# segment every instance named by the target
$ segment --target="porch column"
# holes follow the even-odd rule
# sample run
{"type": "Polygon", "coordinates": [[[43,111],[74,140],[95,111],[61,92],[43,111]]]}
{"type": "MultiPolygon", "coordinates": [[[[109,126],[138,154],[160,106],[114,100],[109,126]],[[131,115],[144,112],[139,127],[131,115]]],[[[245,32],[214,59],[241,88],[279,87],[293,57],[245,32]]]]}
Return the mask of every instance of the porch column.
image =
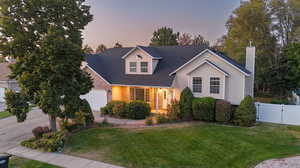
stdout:
{"type": "Polygon", "coordinates": [[[156,113],[158,113],[158,88],[156,88],[156,98],[155,105],[156,113]]]}

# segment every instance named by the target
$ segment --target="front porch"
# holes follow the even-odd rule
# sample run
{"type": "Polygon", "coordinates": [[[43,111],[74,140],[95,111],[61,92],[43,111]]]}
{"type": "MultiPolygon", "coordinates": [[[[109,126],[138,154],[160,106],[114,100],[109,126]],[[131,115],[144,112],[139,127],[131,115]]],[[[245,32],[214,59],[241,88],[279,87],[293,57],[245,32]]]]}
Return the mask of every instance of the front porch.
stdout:
{"type": "Polygon", "coordinates": [[[167,109],[168,104],[170,104],[171,100],[175,98],[175,92],[173,88],[152,87],[140,86],[112,86],[112,100],[115,101],[123,101],[128,102],[136,100],[139,100],[147,102],[150,105],[152,114],[153,113],[165,113],[167,109]]]}

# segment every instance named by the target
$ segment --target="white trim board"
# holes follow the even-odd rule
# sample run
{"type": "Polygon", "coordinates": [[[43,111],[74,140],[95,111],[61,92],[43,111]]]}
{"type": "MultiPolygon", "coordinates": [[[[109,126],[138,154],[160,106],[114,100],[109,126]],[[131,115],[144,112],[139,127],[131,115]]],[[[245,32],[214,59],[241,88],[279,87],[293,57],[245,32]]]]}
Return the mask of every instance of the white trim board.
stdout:
{"type": "Polygon", "coordinates": [[[92,68],[87,64],[86,67],[87,67],[92,71],[99,77],[103,80],[109,85],[111,85],[108,81],[99,74],[92,68]]]}
{"type": "Polygon", "coordinates": [[[212,63],[208,60],[203,61],[200,65],[199,65],[194,68],[194,69],[187,73],[187,75],[188,75],[196,70],[200,67],[204,65],[204,64],[208,64],[209,65],[226,76],[229,76],[229,74],[225,71],[220,68],[216,65],[212,63]]]}

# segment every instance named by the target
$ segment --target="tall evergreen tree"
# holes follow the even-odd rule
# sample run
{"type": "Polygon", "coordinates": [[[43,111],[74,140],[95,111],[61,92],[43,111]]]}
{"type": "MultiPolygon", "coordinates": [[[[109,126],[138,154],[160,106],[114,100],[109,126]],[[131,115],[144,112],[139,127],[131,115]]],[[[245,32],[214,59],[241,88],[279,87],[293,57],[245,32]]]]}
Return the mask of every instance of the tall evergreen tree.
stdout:
{"type": "Polygon", "coordinates": [[[50,124],[52,131],[56,131],[56,118],[59,117],[65,119],[74,117],[75,112],[79,111],[81,102],[80,95],[88,93],[92,86],[91,77],[86,73],[80,69],[81,63],[86,58],[82,49],[82,37],[81,33],[85,26],[92,20],[92,16],[89,12],[90,7],[84,4],[86,0],[0,0],[0,35],[0,53],[13,58],[17,61],[11,67],[12,73],[10,77],[16,79],[21,89],[20,94],[10,91],[6,94],[8,102],[8,110],[11,112],[18,112],[17,117],[22,116],[21,122],[25,120],[28,109],[27,102],[37,105],[44,113],[49,114],[50,124]],[[9,99],[12,97],[21,98],[23,99],[9,99]]]}
{"type": "Polygon", "coordinates": [[[179,37],[179,33],[174,33],[172,28],[162,27],[153,33],[153,36],[151,40],[150,46],[169,46],[178,45],[177,38],[179,37]]]}
{"type": "Polygon", "coordinates": [[[268,71],[272,65],[274,60],[274,56],[276,44],[276,39],[272,34],[271,29],[272,23],[270,13],[269,14],[266,0],[250,0],[248,1],[242,1],[241,6],[237,8],[227,22],[227,26],[228,32],[225,42],[225,51],[228,55],[242,64],[245,64],[245,54],[246,48],[250,42],[257,48],[256,53],[256,89],[264,90],[268,86],[264,86],[267,84],[270,77],[268,71]]]}

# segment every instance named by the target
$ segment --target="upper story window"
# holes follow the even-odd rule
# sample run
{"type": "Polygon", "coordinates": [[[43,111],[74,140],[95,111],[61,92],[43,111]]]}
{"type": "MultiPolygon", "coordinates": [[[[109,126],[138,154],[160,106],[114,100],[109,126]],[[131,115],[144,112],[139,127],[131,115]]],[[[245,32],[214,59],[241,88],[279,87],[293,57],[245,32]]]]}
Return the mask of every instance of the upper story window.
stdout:
{"type": "Polygon", "coordinates": [[[129,68],[130,72],[137,72],[137,63],[135,62],[130,62],[129,64],[129,68]]]}
{"type": "Polygon", "coordinates": [[[211,77],[210,80],[210,93],[213,94],[219,94],[220,92],[220,78],[216,77],[211,77]]]}
{"type": "Polygon", "coordinates": [[[193,92],[196,93],[201,93],[202,91],[202,78],[200,77],[193,77],[193,82],[192,80],[193,84],[192,88],[193,86],[193,92]]]}
{"type": "Polygon", "coordinates": [[[141,62],[140,64],[141,68],[141,72],[145,72],[143,73],[148,72],[148,62],[141,62]]]}

